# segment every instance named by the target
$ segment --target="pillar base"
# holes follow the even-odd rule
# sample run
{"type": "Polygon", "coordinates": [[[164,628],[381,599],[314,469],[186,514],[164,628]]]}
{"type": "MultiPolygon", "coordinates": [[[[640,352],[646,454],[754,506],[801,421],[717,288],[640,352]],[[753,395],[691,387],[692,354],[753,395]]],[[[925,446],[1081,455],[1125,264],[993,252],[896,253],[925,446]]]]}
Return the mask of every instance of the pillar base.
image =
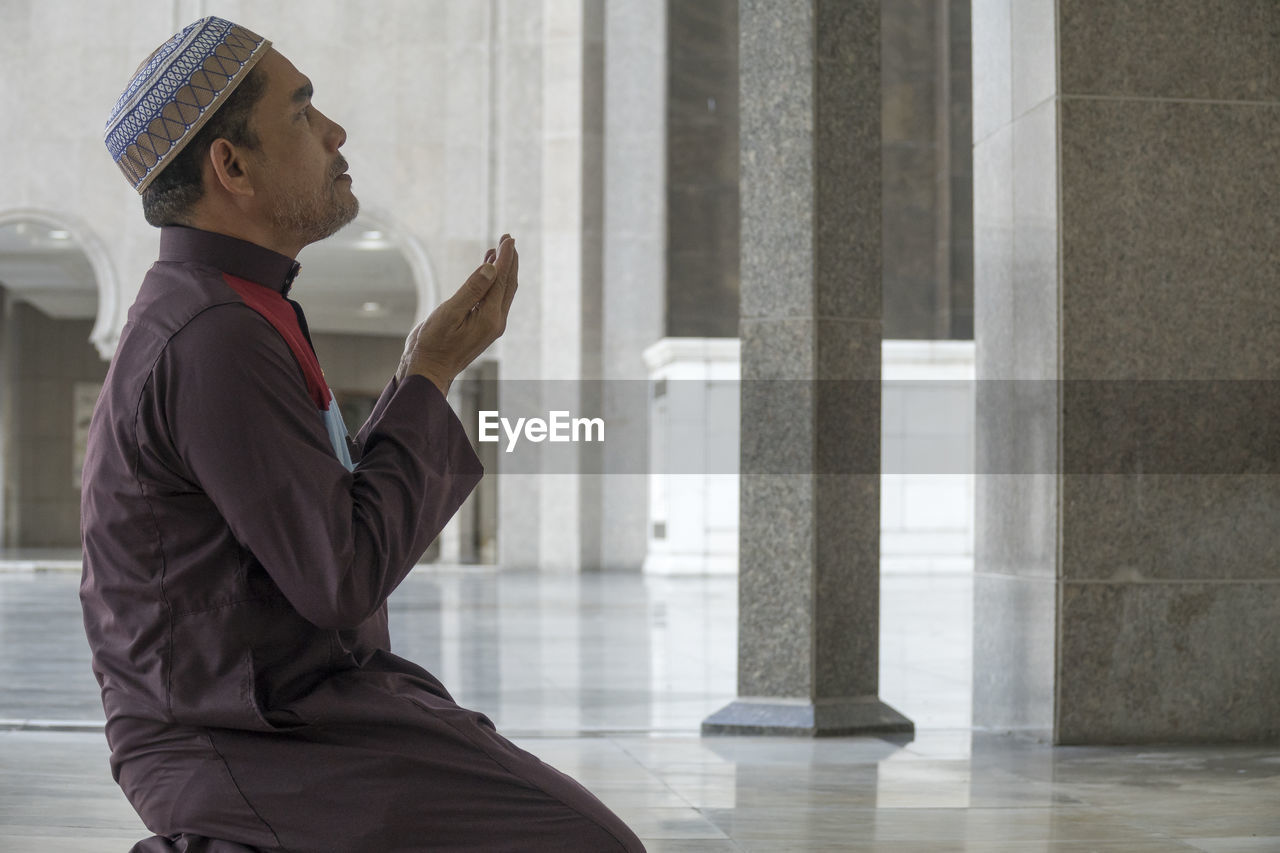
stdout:
{"type": "Polygon", "coordinates": [[[914,736],[914,723],[874,696],[810,701],[773,698],[744,698],[735,701],[705,719],[701,727],[702,735],[780,735],[808,737],[862,735],[906,735],[908,740],[914,736]]]}

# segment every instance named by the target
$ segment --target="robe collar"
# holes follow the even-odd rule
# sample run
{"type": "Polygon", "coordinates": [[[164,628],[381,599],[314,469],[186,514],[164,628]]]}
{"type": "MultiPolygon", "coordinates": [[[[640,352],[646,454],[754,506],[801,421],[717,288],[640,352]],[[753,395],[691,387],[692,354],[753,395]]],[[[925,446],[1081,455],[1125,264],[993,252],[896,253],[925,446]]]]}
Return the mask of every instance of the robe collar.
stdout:
{"type": "Polygon", "coordinates": [[[173,262],[197,262],[207,264],[223,272],[267,287],[287,296],[301,266],[292,258],[253,243],[223,234],[182,226],[166,226],[161,228],[159,260],[173,262]]]}

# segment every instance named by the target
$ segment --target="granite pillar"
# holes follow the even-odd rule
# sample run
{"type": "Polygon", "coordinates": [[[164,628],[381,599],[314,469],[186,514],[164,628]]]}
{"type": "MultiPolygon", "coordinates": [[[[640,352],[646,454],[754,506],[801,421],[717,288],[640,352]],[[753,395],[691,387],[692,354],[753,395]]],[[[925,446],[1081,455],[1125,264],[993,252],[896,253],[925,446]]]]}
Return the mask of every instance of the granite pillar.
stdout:
{"type": "Polygon", "coordinates": [[[911,722],[878,700],[879,457],[881,298],[879,0],[786,3],[746,0],[740,4],[741,284],[741,466],[738,699],[703,722],[703,733],[827,735],[913,731],[911,722]]]}
{"type": "Polygon", "coordinates": [[[1120,4],[1091,0],[973,0],[978,467],[975,602],[974,722],[981,727],[1043,729],[1061,744],[1254,741],[1278,739],[1280,555],[1275,519],[1280,500],[1274,437],[1280,369],[1280,293],[1275,286],[1274,187],[1280,184],[1279,6],[1260,0],[1211,7],[1190,0],[1120,4]]]}

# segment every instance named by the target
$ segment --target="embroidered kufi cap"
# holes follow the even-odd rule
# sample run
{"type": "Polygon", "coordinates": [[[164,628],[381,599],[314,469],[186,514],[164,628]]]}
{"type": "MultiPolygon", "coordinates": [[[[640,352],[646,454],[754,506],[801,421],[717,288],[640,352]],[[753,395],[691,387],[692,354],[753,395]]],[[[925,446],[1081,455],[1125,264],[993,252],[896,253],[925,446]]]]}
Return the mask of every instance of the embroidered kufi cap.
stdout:
{"type": "Polygon", "coordinates": [[[270,47],[270,41],[232,22],[211,16],[189,25],[158,48],[140,66],[112,110],[104,132],[105,145],[131,185],[141,194],[160,172],[173,161],[207,121],[220,108],[270,47]]]}

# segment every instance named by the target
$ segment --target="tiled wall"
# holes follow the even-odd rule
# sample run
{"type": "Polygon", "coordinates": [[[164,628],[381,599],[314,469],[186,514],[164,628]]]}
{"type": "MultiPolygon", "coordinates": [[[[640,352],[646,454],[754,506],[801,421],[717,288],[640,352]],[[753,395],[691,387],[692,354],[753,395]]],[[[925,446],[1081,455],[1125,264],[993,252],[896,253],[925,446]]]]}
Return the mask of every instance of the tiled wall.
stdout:
{"type": "Polygon", "coordinates": [[[1280,184],[1280,79],[1275,75],[1280,6],[1260,0],[1213,6],[1193,1],[1115,3],[1100,0],[974,0],[977,365],[983,392],[1018,386],[1000,405],[978,405],[978,467],[1009,472],[979,478],[975,591],[974,721],[983,727],[1052,727],[1059,743],[1275,740],[1280,734],[1274,703],[1280,692],[1280,636],[1274,620],[1280,604],[1274,435],[1275,393],[1249,397],[1280,377],[1280,297],[1275,285],[1275,187],[1280,184]],[[1270,448],[1233,464],[1202,466],[1200,453],[1250,447],[1270,448]],[[1194,438],[1162,459],[1151,456],[1158,434],[1194,438]],[[1196,388],[1213,390],[1225,404],[1178,410],[1196,388]],[[1184,383],[1188,393],[1160,401],[1171,383],[1184,383]]]}

